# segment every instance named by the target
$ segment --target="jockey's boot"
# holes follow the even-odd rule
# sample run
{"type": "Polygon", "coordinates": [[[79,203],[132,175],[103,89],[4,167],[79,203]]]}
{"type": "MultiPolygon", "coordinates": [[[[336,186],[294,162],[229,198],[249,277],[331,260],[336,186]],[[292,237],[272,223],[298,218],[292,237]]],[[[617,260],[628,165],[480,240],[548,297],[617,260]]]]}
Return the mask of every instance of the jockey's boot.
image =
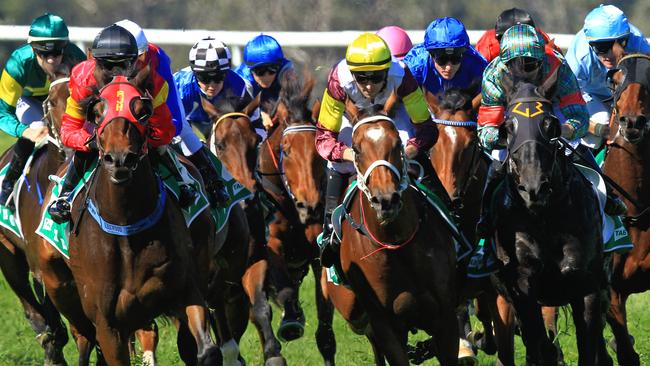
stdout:
{"type": "Polygon", "coordinates": [[[322,267],[331,267],[339,261],[339,249],[340,243],[338,237],[333,235],[333,227],[331,217],[332,213],[339,203],[339,198],[343,192],[346,176],[329,168],[327,175],[327,184],[325,200],[324,219],[322,238],[320,245],[320,259],[322,267]]]}
{"type": "Polygon", "coordinates": [[[495,161],[490,166],[487,176],[482,198],[480,216],[476,226],[476,235],[480,238],[487,239],[492,235],[494,230],[493,223],[493,218],[491,214],[491,200],[494,192],[502,180],[503,175],[504,175],[501,162],[495,161]]]}
{"type": "Polygon", "coordinates": [[[198,196],[198,193],[189,185],[184,181],[180,171],[170,153],[168,152],[166,147],[161,147],[150,150],[149,156],[154,165],[162,165],[169,170],[178,184],[180,190],[179,195],[178,202],[181,208],[185,209],[186,208],[193,204],[198,196]]]}
{"type": "Polygon", "coordinates": [[[15,184],[18,179],[22,175],[26,162],[33,150],[35,145],[33,141],[23,138],[19,138],[13,148],[13,155],[6,174],[2,182],[0,194],[0,205],[6,206],[10,196],[11,196],[15,184]]]}
{"type": "Polygon", "coordinates": [[[229,200],[229,195],[226,189],[224,182],[219,175],[211,161],[209,155],[210,153],[204,145],[203,147],[187,158],[197,167],[203,179],[205,187],[211,207],[215,208],[216,207],[225,206],[229,200]]]}
{"type": "Polygon", "coordinates": [[[627,206],[620,197],[617,196],[608,192],[607,198],[604,210],[606,214],[613,216],[623,215],[627,213],[627,206]]]}
{"type": "Polygon", "coordinates": [[[59,224],[69,221],[71,217],[71,195],[75,188],[78,184],[82,176],[85,172],[95,153],[89,153],[78,151],[76,151],[70,163],[58,198],[48,207],[48,211],[53,221],[59,224]]]}

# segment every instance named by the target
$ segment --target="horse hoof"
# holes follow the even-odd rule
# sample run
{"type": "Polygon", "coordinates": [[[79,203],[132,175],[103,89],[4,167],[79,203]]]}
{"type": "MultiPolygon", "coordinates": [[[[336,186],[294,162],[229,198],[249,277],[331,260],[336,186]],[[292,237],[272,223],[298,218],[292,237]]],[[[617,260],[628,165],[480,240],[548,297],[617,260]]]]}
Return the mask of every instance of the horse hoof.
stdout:
{"type": "Polygon", "coordinates": [[[222,355],[220,349],[216,346],[212,346],[207,348],[203,353],[198,356],[198,361],[197,365],[202,366],[219,365],[223,365],[223,360],[222,355]]]}
{"type": "Polygon", "coordinates": [[[459,340],[458,363],[459,366],[473,366],[477,364],[478,360],[474,352],[470,343],[465,340],[461,339],[459,340]]]}
{"type": "Polygon", "coordinates": [[[285,359],[281,356],[275,356],[277,357],[272,357],[266,360],[265,362],[265,366],[286,366],[287,364],[285,359]]]}
{"type": "Polygon", "coordinates": [[[302,337],[304,333],[304,323],[296,320],[285,320],[283,319],[279,328],[277,332],[278,339],[283,342],[287,342],[295,340],[302,337]]]}

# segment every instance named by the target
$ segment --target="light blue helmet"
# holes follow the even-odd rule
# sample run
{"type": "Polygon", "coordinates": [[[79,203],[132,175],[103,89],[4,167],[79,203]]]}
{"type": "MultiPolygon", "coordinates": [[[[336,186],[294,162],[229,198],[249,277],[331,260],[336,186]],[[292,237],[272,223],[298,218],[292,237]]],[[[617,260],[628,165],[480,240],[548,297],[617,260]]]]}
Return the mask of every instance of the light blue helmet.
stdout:
{"type": "Polygon", "coordinates": [[[588,41],[602,41],[613,40],[627,36],[630,32],[630,28],[627,17],[620,9],[613,5],[601,5],[593,10],[586,16],[583,29],[588,41]]]}
{"type": "Polygon", "coordinates": [[[281,64],[284,59],[282,49],[276,39],[267,35],[261,34],[254,38],[245,45],[243,52],[243,56],[244,62],[248,67],[253,68],[266,64],[281,64]]]}
{"type": "Polygon", "coordinates": [[[468,48],[470,44],[469,37],[462,22],[452,17],[444,17],[434,20],[427,28],[424,37],[424,46],[427,50],[445,48],[468,48]]]}

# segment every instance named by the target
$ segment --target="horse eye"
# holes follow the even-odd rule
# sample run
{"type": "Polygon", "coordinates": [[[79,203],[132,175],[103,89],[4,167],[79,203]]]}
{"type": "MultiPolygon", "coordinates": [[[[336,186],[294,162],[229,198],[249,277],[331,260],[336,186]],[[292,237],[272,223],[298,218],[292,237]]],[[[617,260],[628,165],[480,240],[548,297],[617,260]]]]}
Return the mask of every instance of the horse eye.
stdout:
{"type": "Polygon", "coordinates": [[[225,144],[222,142],[220,141],[216,143],[216,147],[217,151],[223,151],[225,148],[225,144]]]}

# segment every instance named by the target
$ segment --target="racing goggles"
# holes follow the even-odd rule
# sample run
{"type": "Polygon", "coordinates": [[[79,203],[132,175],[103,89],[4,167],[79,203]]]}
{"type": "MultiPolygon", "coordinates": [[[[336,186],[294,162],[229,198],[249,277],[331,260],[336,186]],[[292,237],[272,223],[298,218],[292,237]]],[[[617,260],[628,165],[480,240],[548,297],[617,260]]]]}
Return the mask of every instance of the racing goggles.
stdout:
{"type": "Polygon", "coordinates": [[[435,63],[442,66],[449,64],[455,65],[460,64],[463,58],[463,55],[466,49],[462,47],[458,48],[454,48],[434,49],[428,50],[435,63]]]}
{"type": "Polygon", "coordinates": [[[615,40],[599,41],[594,41],[589,43],[590,46],[597,55],[607,54],[611,50],[614,45],[617,41],[621,47],[625,48],[628,41],[628,37],[623,37],[615,40]]]}
{"type": "Polygon", "coordinates": [[[267,74],[272,75],[277,74],[279,70],[279,65],[268,64],[256,67],[251,70],[255,75],[259,76],[263,76],[267,74]]]}
{"type": "Polygon", "coordinates": [[[225,77],[225,73],[221,72],[218,72],[213,71],[209,72],[195,72],[195,75],[198,81],[204,84],[208,84],[212,82],[216,83],[220,83],[224,81],[225,77]]]}
{"type": "Polygon", "coordinates": [[[382,82],[386,79],[387,75],[387,71],[383,70],[379,71],[367,71],[351,72],[356,82],[360,84],[377,84],[382,82]]]}

